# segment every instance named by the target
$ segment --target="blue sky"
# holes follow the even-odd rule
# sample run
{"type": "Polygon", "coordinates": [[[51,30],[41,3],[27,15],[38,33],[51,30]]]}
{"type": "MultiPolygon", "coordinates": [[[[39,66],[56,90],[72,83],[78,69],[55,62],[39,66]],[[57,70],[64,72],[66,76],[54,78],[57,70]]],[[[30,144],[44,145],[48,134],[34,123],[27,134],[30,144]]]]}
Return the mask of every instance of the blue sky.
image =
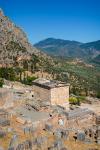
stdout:
{"type": "Polygon", "coordinates": [[[18,26],[22,28],[26,33],[29,39],[29,40],[32,44],[49,37],[59,38],[69,40],[74,40],[82,42],[88,42],[93,41],[100,40],[100,0],[0,0],[0,6],[4,11],[5,15],[9,16],[12,21],[18,26]]]}

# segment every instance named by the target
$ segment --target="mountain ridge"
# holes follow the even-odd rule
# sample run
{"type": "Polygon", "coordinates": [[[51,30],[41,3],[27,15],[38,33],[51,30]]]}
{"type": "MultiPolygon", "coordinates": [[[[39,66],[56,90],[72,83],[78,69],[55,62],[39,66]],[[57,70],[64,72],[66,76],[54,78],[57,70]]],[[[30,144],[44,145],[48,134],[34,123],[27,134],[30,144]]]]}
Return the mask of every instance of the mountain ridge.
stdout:
{"type": "Polygon", "coordinates": [[[100,54],[100,40],[92,42],[86,43],[82,43],[77,41],[71,40],[73,41],[60,39],[50,38],[48,38],[35,44],[34,45],[34,46],[43,51],[47,53],[48,54],[55,56],[69,57],[76,58],[81,58],[83,59],[88,58],[86,59],[91,58],[91,59],[93,58],[100,54]]]}

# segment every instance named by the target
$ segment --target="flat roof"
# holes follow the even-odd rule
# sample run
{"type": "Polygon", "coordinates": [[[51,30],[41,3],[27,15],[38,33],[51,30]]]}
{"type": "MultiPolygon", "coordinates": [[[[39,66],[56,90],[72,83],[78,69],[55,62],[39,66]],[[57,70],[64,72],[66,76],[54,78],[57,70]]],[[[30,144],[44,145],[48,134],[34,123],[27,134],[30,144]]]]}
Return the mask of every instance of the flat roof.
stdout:
{"type": "Polygon", "coordinates": [[[38,78],[40,79],[37,79],[33,81],[33,85],[34,85],[44,88],[49,89],[61,87],[69,86],[69,84],[67,83],[55,80],[49,80],[42,78],[38,78]]]}

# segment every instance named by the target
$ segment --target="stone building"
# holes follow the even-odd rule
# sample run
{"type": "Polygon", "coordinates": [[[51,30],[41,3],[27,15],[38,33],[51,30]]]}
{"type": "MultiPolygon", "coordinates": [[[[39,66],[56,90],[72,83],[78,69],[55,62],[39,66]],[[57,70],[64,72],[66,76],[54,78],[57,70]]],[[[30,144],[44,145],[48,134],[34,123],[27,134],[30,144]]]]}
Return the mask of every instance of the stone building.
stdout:
{"type": "Polygon", "coordinates": [[[35,79],[37,80],[33,81],[34,94],[34,98],[35,98],[41,101],[50,103],[52,105],[59,105],[64,106],[68,108],[69,108],[69,84],[62,82],[51,80],[47,80],[42,78],[38,78],[40,79],[35,79]]]}

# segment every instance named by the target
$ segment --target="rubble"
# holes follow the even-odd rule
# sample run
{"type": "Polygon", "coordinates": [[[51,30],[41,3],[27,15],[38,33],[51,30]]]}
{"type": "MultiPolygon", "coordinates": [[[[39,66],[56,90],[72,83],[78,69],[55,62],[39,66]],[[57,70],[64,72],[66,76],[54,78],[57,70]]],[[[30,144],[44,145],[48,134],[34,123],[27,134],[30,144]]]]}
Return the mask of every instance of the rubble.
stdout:
{"type": "Polygon", "coordinates": [[[9,126],[10,124],[10,120],[8,120],[4,118],[0,118],[0,126],[9,126]]]}
{"type": "Polygon", "coordinates": [[[1,130],[0,131],[0,138],[2,138],[6,136],[6,132],[5,132],[1,130]]]}
{"type": "MultiPolygon", "coordinates": [[[[44,100],[44,101],[39,100],[39,99],[34,97],[34,88],[25,86],[22,85],[20,88],[20,84],[15,86],[13,82],[13,86],[14,87],[10,86],[10,90],[14,91],[13,92],[13,102],[14,106],[12,107],[1,108],[0,111],[0,136],[2,137],[0,143],[4,143],[4,138],[6,139],[8,138],[7,144],[2,144],[1,145],[4,150],[6,149],[13,150],[22,150],[26,149],[35,150],[66,150],[73,149],[69,146],[77,145],[81,143],[84,144],[84,145],[81,146],[85,149],[85,145],[86,145],[88,150],[88,145],[93,145],[97,147],[99,147],[100,141],[100,116],[90,109],[86,108],[81,108],[81,106],[80,105],[78,109],[76,106],[73,110],[68,110],[65,105],[65,107],[59,104],[55,105],[53,105],[49,102],[44,100]],[[72,144],[69,143],[74,143],[72,144]]],[[[49,85],[51,89],[52,86],[56,86],[57,82],[56,84],[51,86],[51,82],[49,85]]],[[[3,102],[0,106],[5,105],[3,102]]],[[[45,86],[48,86],[47,82],[45,86]]],[[[58,82],[58,87],[56,88],[59,88],[59,84],[58,82]]],[[[8,90],[9,92],[9,87],[8,86],[8,90]]],[[[12,98],[11,101],[12,103],[12,98]]]]}
{"type": "Polygon", "coordinates": [[[92,143],[91,139],[87,138],[85,138],[84,143],[87,144],[91,144],[92,143]]]}
{"type": "Polygon", "coordinates": [[[57,139],[63,139],[67,140],[69,135],[69,131],[64,129],[60,129],[60,127],[58,130],[57,128],[53,134],[57,139]]]}
{"type": "Polygon", "coordinates": [[[100,125],[100,116],[96,116],[96,124],[99,125],[100,125]]]}
{"type": "Polygon", "coordinates": [[[85,133],[81,131],[77,133],[77,140],[82,141],[86,140],[85,139],[85,133]]]}
{"type": "Polygon", "coordinates": [[[50,131],[54,130],[53,129],[53,127],[50,123],[46,123],[45,126],[45,130],[50,131]]]}
{"type": "Polygon", "coordinates": [[[36,142],[37,147],[41,148],[42,149],[46,149],[47,147],[47,142],[48,138],[46,137],[38,137],[35,142],[36,142]]]}
{"type": "Polygon", "coordinates": [[[62,141],[60,140],[56,140],[51,147],[48,147],[48,150],[59,150],[63,149],[64,145],[62,141]]]}
{"type": "Polygon", "coordinates": [[[65,112],[65,114],[68,120],[69,119],[82,118],[87,117],[87,115],[93,115],[93,112],[87,108],[83,109],[78,108],[78,109],[73,110],[68,112],[65,112]]]}

